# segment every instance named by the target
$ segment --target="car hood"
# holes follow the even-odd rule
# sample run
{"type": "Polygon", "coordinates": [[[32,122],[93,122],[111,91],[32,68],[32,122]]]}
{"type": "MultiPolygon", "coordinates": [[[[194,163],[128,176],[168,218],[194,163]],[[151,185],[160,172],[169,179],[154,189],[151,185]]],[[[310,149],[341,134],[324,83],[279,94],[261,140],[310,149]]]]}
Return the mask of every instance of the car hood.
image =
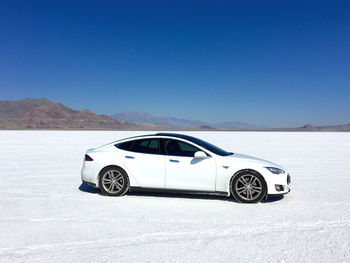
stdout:
{"type": "Polygon", "coordinates": [[[225,156],[226,159],[234,161],[235,160],[250,162],[258,163],[264,166],[270,166],[278,168],[285,170],[286,169],[281,166],[272,162],[266,160],[251,156],[237,153],[234,153],[234,154],[227,156],[225,156]]]}

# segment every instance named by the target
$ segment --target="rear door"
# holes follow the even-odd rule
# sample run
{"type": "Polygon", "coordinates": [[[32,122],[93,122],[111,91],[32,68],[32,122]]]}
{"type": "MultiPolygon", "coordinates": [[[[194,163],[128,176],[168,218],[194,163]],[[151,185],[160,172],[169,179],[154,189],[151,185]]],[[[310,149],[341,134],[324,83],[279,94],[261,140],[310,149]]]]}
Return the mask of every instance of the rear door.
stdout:
{"type": "Polygon", "coordinates": [[[174,139],[164,139],[164,145],[167,153],[166,160],[166,189],[192,190],[215,191],[216,169],[216,164],[214,158],[210,157],[202,159],[194,158],[194,153],[201,150],[200,149],[191,144],[186,143],[186,142],[174,139]]]}
{"type": "Polygon", "coordinates": [[[165,188],[165,156],[161,154],[160,147],[160,140],[157,138],[148,138],[146,139],[140,139],[134,141],[128,145],[128,150],[123,150],[123,145],[121,144],[119,148],[122,152],[122,158],[125,165],[130,173],[134,177],[141,187],[156,188],[165,188]]]}

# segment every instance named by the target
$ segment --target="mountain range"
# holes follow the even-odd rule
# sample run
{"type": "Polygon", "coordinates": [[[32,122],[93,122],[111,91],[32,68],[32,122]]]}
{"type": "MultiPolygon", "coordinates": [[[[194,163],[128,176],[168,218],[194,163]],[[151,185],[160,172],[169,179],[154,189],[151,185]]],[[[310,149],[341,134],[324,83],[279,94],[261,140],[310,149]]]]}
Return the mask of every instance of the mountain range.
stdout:
{"type": "Polygon", "coordinates": [[[238,129],[236,128],[250,129],[265,128],[264,126],[260,126],[248,124],[247,123],[234,121],[217,123],[210,123],[198,120],[191,120],[179,118],[171,117],[164,117],[154,116],[148,113],[136,112],[132,112],[128,111],[126,112],[122,112],[109,116],[118,120],[122,120],[130,122],[143,123],[153,124],[157,125],[161,124],[166,125],[172,127],[177,127],[179,128],[200,126],[201,127],[208,127],[226,129],[238,129]]]}
{"type": "Polygon", "coordinates": [[[0,101],[0,129],[98,129],[102,130],[107,129],[113,129],[120,130],[127,129],[131,130],[144,129],[158,129],[165,128],[159,125],[145,124],[141,125],[136,123],[132,123],[120,120],[116,120],[106,115],[97,115],[88,110],[74,110],[60,103],[54,103],[45,98],[35,99],[28,98],[18,101],[0,101]]]}
{"type": "Polygon", "coordinates": [[[104,115],[98,115],[88,110],[74,110],[60,103],[54,103],[45,98],[36,99],[34,98],[28,98],[16,101],[4,100],[0,101],[0,129],[52,129],[59,130],[63,129],[80,130],[178,130],[238,130],[265,131],[350,131],[350,124],[330,126],[313,126],[309,124],[301,127],[291,128],[267,128],[260,126],[256,126],[241,122],[229,122],[213,124],[200,121],[168,117],[161,117],[153,116],[147,113],[127,112],[118,113],[110,116],[104,115]]]}

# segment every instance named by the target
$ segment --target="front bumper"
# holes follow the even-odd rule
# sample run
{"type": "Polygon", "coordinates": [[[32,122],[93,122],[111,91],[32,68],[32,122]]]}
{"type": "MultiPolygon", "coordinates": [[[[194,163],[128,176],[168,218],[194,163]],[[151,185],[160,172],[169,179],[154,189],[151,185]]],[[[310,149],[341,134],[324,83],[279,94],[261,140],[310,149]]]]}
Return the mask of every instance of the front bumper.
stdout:
{"type": "Polygon", "coordinates": [[[291,176],[287,173],[288,174],[274,175],[270,175],[268,176],[268,180],[266,180],[267,186],[267,195],[281,195],[289,193],[290,191],[291,176]]]}

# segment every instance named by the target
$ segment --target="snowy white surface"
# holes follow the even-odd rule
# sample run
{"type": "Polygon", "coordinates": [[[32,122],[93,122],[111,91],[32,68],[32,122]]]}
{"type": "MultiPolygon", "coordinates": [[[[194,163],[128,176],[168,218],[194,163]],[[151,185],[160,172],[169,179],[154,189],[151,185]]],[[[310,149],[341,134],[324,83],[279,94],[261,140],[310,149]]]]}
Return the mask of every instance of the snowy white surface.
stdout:
{"type": "Polygon", "coordinates": [[[53,131],[0,131],[0,262],[350,262],[350,133],[204,132],[185,132],[191,135],[197,136],[231,151],[254,155],[280,164],[288,169],[292,177],[292,191],[282,199],[256,204],[240,204],[229,198],[168,194],[132,194],[117,198],[104,196],[92,188],[81,186],[80,171],[85,150],[122,138],[149,132],[53,131]]]}

